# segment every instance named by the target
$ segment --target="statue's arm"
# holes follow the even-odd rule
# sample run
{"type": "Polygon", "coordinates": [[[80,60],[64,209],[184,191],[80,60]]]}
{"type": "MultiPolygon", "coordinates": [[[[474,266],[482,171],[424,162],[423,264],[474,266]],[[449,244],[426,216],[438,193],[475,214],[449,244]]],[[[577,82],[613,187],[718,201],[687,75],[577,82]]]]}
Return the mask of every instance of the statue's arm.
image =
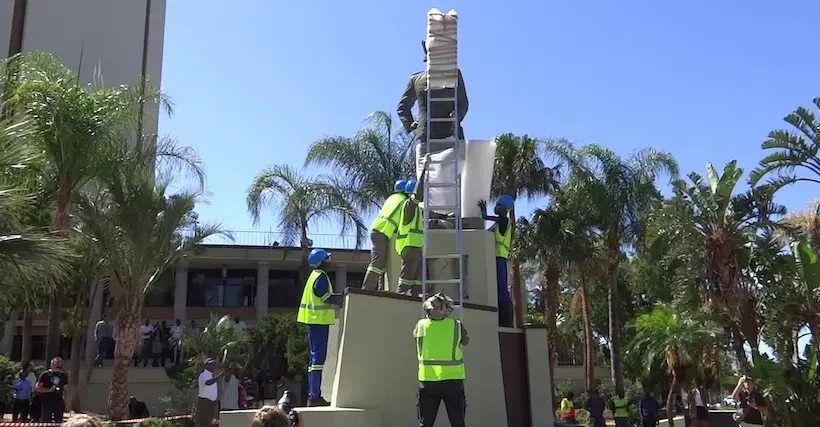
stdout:
{"type": "Polygon", "coordinates": [[[414,130],[414,119],[412,113],[412,108],[417,99],[415,90],[414,79],[412,75],[408,82],[407,86],[399,103],[397,109],[398,116],[402,123],[404,130],[409,133],[414,130]]]}
{"type": "Polygon", "coordinates": [[[469,107],[469,101],[467,96],[466,87],[460,69],[458,71],[458,108],[459,122],[463,121],[464,117],[465,117],[469,107]]]}

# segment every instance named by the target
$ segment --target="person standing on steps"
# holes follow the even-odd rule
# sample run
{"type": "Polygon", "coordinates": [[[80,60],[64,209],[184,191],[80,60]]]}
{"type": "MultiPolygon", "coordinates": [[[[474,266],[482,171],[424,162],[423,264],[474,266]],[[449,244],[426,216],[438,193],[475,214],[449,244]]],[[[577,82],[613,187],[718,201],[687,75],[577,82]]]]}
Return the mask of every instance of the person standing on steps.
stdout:
{"type": "Polygon", "coordinates": [[[419,387],[417,406],[420,427],[433,427],[442,401],[443,400],[451,427],[465,427],[466,401],[464,386],[466,371],[463,359],[463,346],[469,344],[469,338],[462,322],[449,317],[453,310],[453,300],[442,293],[437,293],[425,301],[423,305],[426,317],[418,321],[413,332],[417,350],[419,387]]]}
{"type": "Polygon", "coordinates": [[[362,286],[366,290],[384,289],[384,279],[389,247],[389,240],[396,234],[401,216],[401,209],[407,197],[405,191],[407,184],[407,180],[397,180],[394,185],[394,193],[387,198],[380,209],[378,216],[371,225],[370,237],[372,246],[371,251],[371,259],[362,286]]]}
{"type": "Polygon", "coordinates": [[[495,216],[487,215],[485,200],[480,200],[477,205],[481,211],[483,219],[495,222],[489,229],[494,232],[495,240],[496,267],[499,326],[508,327],[513,327],[513,306],[508,287],[508,277],[507,262],[510,251],[512,232],[511,219],[509,215],[514,206],[514,197],[507,195],[501,195],[494,209],[495,216]]]}
{"type": "Polygon", "coordinates": [[[333,288],[329,277],[324,268],[331,255],[326,249],[312,249],[308,256],[308,263],[313,269],[308,278],[304,288],[297,316],[297,322],[308,326],[308,335],[310,354],[310,360],[308,370],[308,407],[331,405],[321,396],[321,383],[323,367],[326,357],[328,342],[329,326],[334,324],[336,312],[334,305],[338,305],[336,296],[332,293],[333,288]]]}
{"type": "Polygon", "coordinates": [[[93,333],[97,351],[94,363],[96,367],[101,368],[108,353],[108,350],[111,345],[112,331],[111,327],[107,322],[106,316],[103,314],[100,319],[96,324],[93,333]]]}
{"type": "Polygon", "coordinates": [[[415,296],[421,294],[422,288],[422,278],[424,235],[424,229],[423,225],[424,215],[420,205],[424,200],[423,196],[425,175],[430,161],[430,156],[426,155],[422,170],[418,180],[412,179],[408,181],[405,190],[408,196],[402,207],[396,244],[396,250],[400,255],[402,263],[397,289],[398,293],[415,296]]]}

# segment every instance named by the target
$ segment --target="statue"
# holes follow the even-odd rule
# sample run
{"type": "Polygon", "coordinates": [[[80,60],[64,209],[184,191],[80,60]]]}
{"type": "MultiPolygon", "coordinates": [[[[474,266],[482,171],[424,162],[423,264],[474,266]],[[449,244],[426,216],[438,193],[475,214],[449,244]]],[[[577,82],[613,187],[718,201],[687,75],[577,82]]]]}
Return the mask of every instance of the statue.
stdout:
{"type": "MultiPolygon", "coordinates": [[[[409,133],[414,133],[417,143],[421,144],[427,141],[427,85],[427,74],[425,70],[412,74],[398,106],[397,112],[404,128],[409,133]],[[418,104],[418,118],[414,119],[411,110],[416,101],[418,104]]],[[[469,104],[463,79],[459,68],[458,75],[458,121],[459,125],[458,134],[460,140],[464,138],[463,130],[461,124],[467,112],[469,104]]],[[[431,124],[431,139],[442,139],[454,137],[452,123],[440,122],[431,124]]],[[[451,117],[455,108],[454,102],[437,102],[432,105],[433,111],[429,112],[432,118],[446,118],[451,117]]],[[[436,98],[454,98],[454,89],[450,88],[432,90],[431,94],[436,98]]],[[[433,151],[439,151],[443,149],[451,148],[451,143],[446,146],[436,147],[433,151]]],[[[427,53],[426,44],[422,40],[422,44],[425,54],[424,61],[427,62],[427,53]]],[[[421,154],[425,154],[424,147],[421,154]]]]}

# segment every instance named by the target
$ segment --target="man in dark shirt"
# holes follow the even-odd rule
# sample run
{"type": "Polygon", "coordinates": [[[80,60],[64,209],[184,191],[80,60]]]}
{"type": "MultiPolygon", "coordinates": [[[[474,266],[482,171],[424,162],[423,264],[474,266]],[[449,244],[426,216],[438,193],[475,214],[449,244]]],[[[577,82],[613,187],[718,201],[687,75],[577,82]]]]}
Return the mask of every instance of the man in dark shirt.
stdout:
{"type": "Polygon", "coordinates": [[[644,396],[639,400],[639,408],[643,427],[654,427],[658,422],[660,408],[657,400],[653,397],[649,391],[646,391],[644,396]]]}
{"type": "Polygon", "coordinates": [[[764,425],[763,418],[759,410],[749,404],[751,401],[758,402],[758,405],[765,405],[765,398],[756,390],[756,386],[753,379],[745,376],[742,376],[732,393],[732,397],[740,402],[740,406],[741,410],[735,416],[735,421],[742,426],[747,427],[754,427],[764,425]]]}
{"type": "Polygon", "coordinates": [[[62,358],[56,357],[50,361],[50,369],[42,373],[39,378],[36,390],[41,397],[42,413],[41,422],[50,422],[61,423],[63,419],[64,406],[63,393],[64,388],[69,382],[68,376],[62,369],[62,358]]]}
{"type": "Polygon", "coordinates": [[[604,417],[604,412],[606,407],[606,403],[599,393],[597,389],[593,389],[588,392],[588,396],[587,403],[592,423],[592,427],[605,427],[606,423],[604,417]]]}

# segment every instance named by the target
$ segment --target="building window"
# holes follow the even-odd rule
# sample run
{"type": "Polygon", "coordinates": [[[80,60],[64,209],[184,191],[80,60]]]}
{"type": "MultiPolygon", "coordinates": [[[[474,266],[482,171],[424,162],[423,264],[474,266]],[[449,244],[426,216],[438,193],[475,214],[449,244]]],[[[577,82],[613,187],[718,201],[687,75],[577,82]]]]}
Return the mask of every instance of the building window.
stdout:
{"type": "MultiPolygon", "coordinates": [[[[31,344],[32,348],[31,356],[32,360],[44,360],[45,358],[46,336],[42,335],[33,335],[31,344]]],[[[14,335],[11,358],[14,360],[21,360],[22,354],[22,335],[14,335]]],[[[62,347],[64,347],[62,341],[66,338],[61,338],[61,354],[62,352],[62,347]]],[[[69,350],[70,352],[70,345],[69,350]]]]}
{"type": "Polygon", "coordinates": [[[145,297],[145,306],[154,307],[174,307],[175,279],[173,270],[166,270],[151,287],[145,297]]]}
{"type": "Polygon", "coordinates": [[[194,307],[254,307],[256,293],[256,270],[244,269],[226,269],[224,278],[222,269],[189,269],[189,282],[187,290],[188,300],[186,305],[194,307]]]}
{"type": "Polygon", "coordinates": [[[300,279],[298,271],[271,270],[269,273],[269,285],[268,307],[287,308],[294,308],[298,307],[299,302],[304,285],[300,279]]]}

